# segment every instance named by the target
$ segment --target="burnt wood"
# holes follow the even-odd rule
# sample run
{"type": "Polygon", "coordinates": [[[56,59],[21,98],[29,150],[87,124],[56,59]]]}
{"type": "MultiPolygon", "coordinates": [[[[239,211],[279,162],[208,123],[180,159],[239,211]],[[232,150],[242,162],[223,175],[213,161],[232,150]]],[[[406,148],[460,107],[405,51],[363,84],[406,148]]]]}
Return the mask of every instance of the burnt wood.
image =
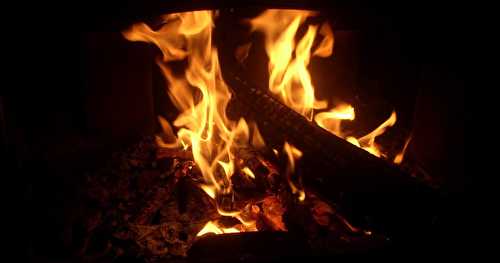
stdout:
{"type": "Polygon", "coordinates": [[[408,237],[421,234],[430,227],[439,205],[438,191],[419,178],[411,176],[395,165],[377,157],[328,132],[281,103],[266,91],[240,78],[234,72],[225,74],[224,78],[232,89],[234,97],[230,110],[256,122],[268,146],[281,149],[285,140],[304,152],[301,162],[303,168],[302,173],[305,186],[315,189],[317,193],[328,198],[343,207],[343,211],[356,225],[372,228],[398,236],[408,237]]]}
{"type": "Polygon", "coordinates": [[[419,180],[408,175],[396,166],[369,153],[334,135],[313,123],[280,102],[267,92],[252,85],[236,76],[226,78],[234,92],[237,110],[242,116],[248,116],[257,122],[260,130],[265,134],[266,141],[272,148],[281,148],[285,140],[297,147],[305,154],[305,158],[311,158],[318,165],[322,167],[329,176],[325,178],[323,174],[310,176],[332,180],[336,183],[331,186],[338,191],[375,191],[386,190],[404,185],[420,185],[419,180]]]}

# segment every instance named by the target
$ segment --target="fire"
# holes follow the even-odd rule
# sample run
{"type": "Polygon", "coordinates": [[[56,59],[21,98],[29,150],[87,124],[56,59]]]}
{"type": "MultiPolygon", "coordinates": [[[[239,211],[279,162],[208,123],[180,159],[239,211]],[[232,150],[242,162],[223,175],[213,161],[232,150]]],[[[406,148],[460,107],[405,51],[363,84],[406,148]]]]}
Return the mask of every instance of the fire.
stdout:
{"type": "Polygon", "coordinates": [[[292,145],[287,142],[285,142],[284,147],[284,152],[286,153],[287,157],[287,169],[286,173],[288,182],[293,194],[298,194],[298,198],[301,202],[305,200],[305,193],[301,186],[300,181],[300,176],[299,179],[299,184],[293,182],[292,178],[291,177],[292,175],[295,171],[295,162],[302,157],[302,152],[298,149],[292,145]]]}
{"type": "MultiPolygon", "coordinates": [[[[164,131],[164,136],[156,138],[160,147],[175,148],[181,147],[186,150],[190,150],[197,165],[203,175],[204,181],[200,186],[209,196],[215,200],[218,212],[222,215],[235,217],[241,221],[243,230],[253,230],[256,223],[245,219],[241,211],[235,211],[219,204],[220,196],[227,196],[232,194],[231,178],[236,170],[233,153],[235,148],[248,143],[251,136],[249,126],[245,120],[233,121],[228,119],[226,115],[226,109],[231,96],[229,89],[222,77],[216,48],[212,46],[212,36],[214,12],[210,11],[196,11],[181,13],[169,14],[162,17],[162,25],[158,30],[154,30],[145,23],[137,23],[123,33],[124,37],[131,41],[141,41],[154,44],[161,50],[163,57],[156,60],[165,77],[168,87],[168,95],[180,113],[173,123],[178,129],[176,137],[171,127],[166,120],[160,119],[160,123],[164,131]],[[187,60],[187,66],[182,74],[175,74],[169,61],[187,60]]],[[[215,224],[209,222],[200,233],[209,232],[222,233],[241,230],[217,228],[215,224]]],[[[251,140],[260,148],[264,143],[256,127],[252,126],[254,135],[251,140]]],[[[254,174],[247,168],[244,172],[250,176],[254,174]]]]}
{"type": "Polygon", "coordinates": [[[407,139],[401,152],[396,155],[393,162],[397,164],[401,164],[403,160],[403,158],[405,154],[410,141],[412,140],[411,134],[407,139]]]}
{"type": "MultiPolygon", "coordinates": [[[[260,31],[264,33],[265,37],[265,46],[269,61],[268,67],[270,72],[269,79],[269,87],[270,91],[278,96],[285,104],[310,120],[313,118],[313,110],[327,107],[326,101],[319,101],[315,99],[314,88],[311,81],[311,77],[307,69],[310,59],[310,55],[313,42],[318,30],[317,26],[309,26],[306,33],[296,45],[295,40],[295,36],[300,25],[304,22],[306,18],[314,15],[314,13],[309,11],[291,10],[268,10],[250,21],[253,31],[260,31]],[[295,50],[295,58],[292,57],[295,50]]],[[[322,48],[315,54],[324,55],[328,54],[328,49],[325,45],[333,45],[333,41],[328,41],[319,47],[322,48]]]]}
{"type": "MultiPolygon", "coordinates": [[[[202,173],[203,181],[199,186],[213,201],[220,215],[237,218],[240,223],[233,227],[226,228],[213,221],[208,222],[198,234],[198,237],[210,232],[217,234],[257,230],[255,216],[258,207],[249,203],[243,208],[235,208],[220,200],[235,199],[231,179],[234,174],[243,174],[251,179],[255,179],[255,174],[251,169],[236,162],[235,152],[238,148],[251,145],[255,148],[263,148],[265,143],[256,125],[243,119],[231,120],[226,116],[226,109],[231,98],[231,93],[221,74],[217,50],[212,44],[215,12],[205,10],[164,15],[159,26],[154,29],[145,23],[135,24],[123,32],[123,36],[130,41],[140,41],[150,43],[158,47],[162,55],[156,61],[165,78],[169,97],[180,113],[172,123],[175,130],[166,119],[158,118],[164,133],[156,138],[159,147],[181,149],[191,152],[196,165],[202,173]],[[188,63],[173,63],[182,60],[188,63]]],[[[292,10],[268,10],[250,21],[253,30],[263,32],[266,37],[265,47],[269,58],[269,89],[287,105],[311,121],[377,156],[384,156],[374,139],[396,122],[396,112],[392,113],[390,118],[373,131],[360,138],[351,137],[344,133],[341,125],[342,121],[353,121],[356,113],[351,105],[341,104],[331,109],[319,113],[314,110],[326,110],[328,102],[316,99],[310,73],[307,68],[312,56],[326,57],[331,55],[334,43],[333,32],[328,23],[317,25],[309,25],[306,31],[296,44],[295,40],[298,30],[308,17],[314,16],[315,12],[292,10]],[[318,45],[313,48],[317,34],[324,36],[318,45]]],[[[288,161],[286,175],[292,192],[297,195],[300,201],[304,201],[305,195],[300,179],[291,179],[296,167],[296,161],[301,158],[303,152],[286,142],[283,149],[288,161]]],[[[251,44],[237,52],[241,60],[245,59],[251,44]]],[[[404,151],[394,161],[399,163],[404,151]]],[[[278,151],[273,149],[274,154],[278,155],[278,151]]]]}
{"type": "Polygon", "coordinates": [[[255,176],[251,169],[247,167],[244,167],[242,170],[243,173],[252,178],[255,179],[255,176]]]}
{"type": "Polygon", "coordinates": [[[209,221],[202,229],[200,232],[198,232],[197,236],[202,236],[209,233],[219,234],[228,233],[236,233],[240,232],[239,230],[233,227],[234,228],[226,228],[218,226],[218,224],[217,223],[213,221],[209,221]]]}
{"type": "Polygon", "coordinates": [[[351,121],[355,119],[355,113],[354,109],[351,105],[345,104],[341,104],[331,110],[326,112],[321,112],[315,115],[314,119],[317,124],[321,127],[340,137],[344,138],[344,134],[341,128],[341,123],[343,120],[347,120],[351,121]]]}
{"type": "Polygon", "coordinates": [[[348,141],[378,157],[385,157],[385,155],[380,149],[381,147],[375,142],[375,138],[383,134],[388,127],[392,127],[396,122],[396,113],[393,111],[388,119],[380,125],[374,130],[368,134],[358,139],[353,137],[349,137],[348,141]]]}
{"type": "MultiPolygon", "coordinates": [[[[375,138],[383,134],[386,129],[394,125],[396,121],[396,112],[392,113],[390,117],[378,127],[365,136],[358,138],[349,135],[342,130],[342,121],[353,121],[355,117],[354,107],[348,104],[342,103],[329,110],[318,113],[314,111],[327,108],[327,102],[315,98],[314,87],[311,81],[311,76],[307,68],[309,64],[311,56],[327,57],[332,54],[334,42],[333,32],[328,23],[322,23],[319,32],[323,37],[319,45],[313,50],[313,44],[318,32],[318,25],[308,25],[306,32],[296,44],[295,40],[299,27],[308,17],[315,16],[316,12],[297,10],[273,9],[264,12],[250,21],[252,31],[259,31],[265,35],[265,47],[269,60],[268,66],[269,74],[269,90],[274,94],[285,104],[311,121],[315,121],[319,126],[378,157],[386,157],[380,146],[375,142],[375,138]]],[[[400,163],[404,153],[403,149],[401,156],[395,158],[394,163],[400,163]]]]}
{"type": "Polygon", "coordinates": [[[381,151],[381,147],[375,142],[375,138],[383,134],[388,127],[392,127],[396,122],[396,113],[393,111],[390,117],[378,127],[368,134],[359,138],[357,138],[350,136],[342,130],[341,123],[342,121],[347,120],[351,121],[355,119],[355,115],[354,108],[350,105],[342,104],[330,111],[318,113],[315,117],[316,123],[321,127],[357,146],[378,157],[385,157],[386,155],[381,151]]]}

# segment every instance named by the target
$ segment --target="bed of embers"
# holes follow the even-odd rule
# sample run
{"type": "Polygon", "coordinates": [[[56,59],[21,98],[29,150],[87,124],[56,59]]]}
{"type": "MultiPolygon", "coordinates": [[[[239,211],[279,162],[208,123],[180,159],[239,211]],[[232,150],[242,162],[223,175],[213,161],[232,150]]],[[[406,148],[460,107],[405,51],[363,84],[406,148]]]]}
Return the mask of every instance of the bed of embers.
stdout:
{"type": "MultiPolygon", "coordinates": [[[[223,216],[218,213],[213,200],[198,186],[201,175],[189,152],[182,150],[161,149],[157,147],[153,137],[145,137],[139,142],[125,150],[113,154],[106,166],[88,174],[84,188],[79,220],[81,224],[78,255],[85,261],[97,262],[112,261],[122,258],[137,258],[150,262],[168,258],[183,260],[190,257],[190,249],[196,242],[207,238],[214,234],[238,232],[245,229],[241,222],[232,217],[223,216]]],[[[240,148],[237,163],[251,168],[255,176],[254,180],[241,172],[235,173],[231,179],[234,186],[234,194],[223,198],[228,198],[227,202],[220,200],[220,204],[227,204],[231,206],[240,206],[246,217],[256,220],[255,231],[264,232],[275,231],[286,232],[303,237],[308,250],[324,253],[344,252],[361,248],[365,250],[386,245],[389,241],[382,235],[352,226],[337,210],[335,205],[305,189],[306,197],[303,202],[294,197],[283,175],[283,161],[271,152],[240,148]]]]}

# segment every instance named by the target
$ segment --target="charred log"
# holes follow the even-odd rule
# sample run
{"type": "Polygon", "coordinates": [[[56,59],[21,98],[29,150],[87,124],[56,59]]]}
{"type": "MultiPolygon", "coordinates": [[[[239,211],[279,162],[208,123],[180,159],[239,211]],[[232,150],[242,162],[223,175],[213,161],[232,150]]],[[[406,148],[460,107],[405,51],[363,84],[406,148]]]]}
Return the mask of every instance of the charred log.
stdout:
{"type": "Polygon", "coordinates": [[[435,207],[438,196],[435,190],[420,179],[410,176],[393,164],[380,159],[323,129],[286,106],[265,91],[241,79],[237,75],[226,74],[225,79],[232,88],[234,96],[232,111],[256,122],[268,146],[280,148],[286,140],[297,147],[304,153],[302,161],[305,168],[303,180],[306,186],[313,188],[320,194],[334,200],[350,210],[343,211],[354,217],[362,224],[399,234],[406,232],[409,228],[418,229],[428,227],[435,212],[435,207]],[[367,223],[366,217],[374,219],[367,223]]]}
{"type": "MultiPolygon", "coordinates": [[[[271,147],[281,148],[285,140],[297,147],[307,155],[306,157],[312,157],[317,165],[323,167],[334,184],[335,190],[344,191],[374,191],[389,190],[395,186],[410,185],[420,185],[417,180],[407,175],[397,167],[381,159],[376,157],[319,127],[283,104],[264,91],[235,76],[231,76],[228,80],[231,84],[236,98],[235,102],[237,110],[241,115],[249,117],[257,122],[262,133],[271,147]]],[[[322,178],[323,174],[316,174],[309,177],[322,178]]]]}

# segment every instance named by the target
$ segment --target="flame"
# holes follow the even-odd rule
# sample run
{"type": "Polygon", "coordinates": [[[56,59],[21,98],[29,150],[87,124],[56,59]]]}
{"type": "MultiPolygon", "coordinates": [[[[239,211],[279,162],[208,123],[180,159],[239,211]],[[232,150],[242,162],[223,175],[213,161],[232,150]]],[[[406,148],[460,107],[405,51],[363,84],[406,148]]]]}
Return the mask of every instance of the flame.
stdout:
{"type": "MultiPolygon", "coordinates": [[[[300,25],[304,22],[306,18],[314,15],[315,13],[310,11],[292,10],[278,10],[272,9],[264,12],[256,18],[250,20],[252,30],[263,32],[265,36],[265,46],[266,52],[269,58],[269,63],[268,67],[270,72],[268,85],[271,92],[275,94],[287,105],[310,120],[312,120],[313,114],[313,109],[319,109],[327,107],[326,101],[319,101],[315,99],[314,88],[311,81],[311,77],[307,69],[310,59],[310,55],[313,42],[317,33],[317,26],[309,26],[304,36],[299,41],[297,45],[295,42],[295,36],[300,25]],[[295,58],[292,57],[295,50],[295,58]]],[[[321,49],[317,54],[322,55],[326,55],[330,42],[326,41],[323,45],[320,45],[321,49]]],[[[326,33],[326,30],[321,31],[326,33]]]]}
{"type": "Polygon", "coordinates": [[[317,47],[313,50],[313,43],[318,35],[318,25],[308,25],[306,32],[296,44],[295,40],[299,28],[308,17],[315,16],[315,12],[299,10],[271,9],[265,11],[255,18],[250,20],[251,30],[264,33],[265,39],[265,47],[269,60],[268,66],[269,74],[269,90],[274,94],[286,105],[310,120],[314,120],[319,126],[378,157],[386,157],[379,145],[375,143],[375,138],[383,134],[387,127],[393,126],[396,121],[396,115],[394,111],[389,118],[377,128],[368,134],[360,138],[350,136],[342,130],[342,121],[353,121],[355,117],[354,107],[348,104],[342,103],[327,111],[316,113],[315,110],[327,109],[327,102],[316,99],[310,73],[307,68],[309,64],[311,56],[328,57],[333,53],[334,40],[333,31],[328,23],[323,23],[319,29],[319,33],[323,38],[317,47]]]}
{"type": "MultiPolygon", "coordinates": [[[[238,148],[250,144],[256,148],[264,147],[265,143],[255,123],[247,123],[245,119],[231,120],[226,116],[226,109],[231,97],[231,92],[222,77],[217,50],[212,44],[212,34],[215,12],[205,10],[170,14],[161,17],[161,23],[155,31],[146,23],[136,23],[123,32],[123,36],[130,41],[140,41],[150,43],[158,47],[162,55],[156,61],[165,78],[170,99],[180,113],[172,123],[176,130],[164,119],[159,116],[159,122],[164,134],[156,137],[159,148],[180,148],[191,151],[193,158],[202,174],[204,181],[198,186],[213,199],[219,215],[235,217],[241,223],[231,228],[222,227],[215,221],[209,221],[197,236],[212,232],[218,234],[224,233],[256,230],[255,208],[250,204],[239,210],[222,206],[219,202],[225,197],[234,197],[231,178],[239,169],[235,162],[234,152],[238,148]],[[179,69],[173,70],[172,62],[182,60],[187,62],[179,69]]],[[[360,138],[345,136],[340,123],[345,120],[354,120],[355,116],[354,108],[347,104],[342,104],[330,110],[318,113],[314,111],[327,109],[328,102],[316,99],[310,73],[307,68],[312,56],[326,57],[332,54],[334,41],[333,32],[328,24],[308,26],[306,31],[296,43],[296,39],[299,26],[316,13],[310,11],[288,10],[268,10],[250,21],[253,31],[262,31],[266,38],[265,46],[269,61],[269,89],[288,106],[311,121],[316,121],[318,125],[364,149],[378,156],[384,156],[374,139],[396,122],[396,112],[392,113],[390,118],[373,131],[360,138]],[[313,49],[313,45],[318,34],[323,36],[322,41],[313,49]]],[[[291,177],[296,167],[296,161],[301,158],[303,152],[286,142],[283,147],[288,161],[287,176],[290,187],[300,201],[304,201],[305,194],[299,177],[296,183],[291,177]]],[[[250,45],[238,51],[242,60],[246,58],[250,45]]],[[[247,166],[240,171],[251,178],[255,178],[254,174],[247,166]]]]}
{"type": "MultiPolygon", "coordinates": [[[[247,219],[242,215],[242,211],[227,210],[217,203],[220,196],[232,194],[231,177],[237,169],[234,162],[234,153],[235,148],[248,144],[254,143],[256,147],[262,147],[264,142],[256,126],[251,124],[253,137],[247,123],[243,118],[237,121],[229,120],[226,115],[226,109],[231,97],[229,89],[222,77],[216,48],[212,46],[212,36],[214,11],[195,11],[189,12],[169,14],[162,17],[162,24],[158,30],[154,30],[145,23],[138,23],[123,32],[123,36],[130,41],[142,41],[156,45],[162,53],[162,57],[157,59],[157,63],[166,79],[169,97],[180,113],[172,123],[178,129],[176,138],[172,128],[166,120],[160,118],[160,123],[164,131],[164,136],[157,137],[159,147],[190,149],[194,159],[203,176],[204,181],[200,186],[216,203],[217,210],[221,215],[237,217],[244,226],[243,231],[255,229],[255,222],[247,219]],[[174,73],[170,61],[187,60],[187,65],[184,70],[183,74],[174,73]]],[[[203,231],[214,231],[214,224],[207,224],[203,231]]],[[[221,229],[224,234],[232,229],[221,229]]]]}
{"type": "Polygon", "coordinates": [[[316,114],[314,118],[315,122],[321,127],[340,137],[344,137],[341,128],[341,122],[344,120],[349,120],[351,121],[355,119],[355,113],[354,109],[351,105],[347,104],[341,104],[329,111],[316,114]]]}
{"type": "Polygon", "coordinates": [[[251,145],[253,146],[257,149],[262,149],[266,144],[256,124],[257,123],[252,122],[249,126],[253,132],[252,133],[251,145]]]}
{"type": "Polygon", "coordinates": [[[393,161],[396,164],[401,164],[403,160],[405,154],[410,141],[411,141],[412,137],[411,134],[407,139],[401,152],[396,155],[393,161]]]}
{"type": "MultiPolygon", "coordinates": [[[[357,146],[378,157],[387,157],[382,151],[382,147],[375,142],[376,137],[382,135],[388,127],[392,127],[396,122],[397,117],[395,111],[392,112],[389,118],[368,134],[359,138],[347,135],[342,129],[342,121],[347,120],[351,121],[355,119],[355,112],[353,107],[348,104],[342,104],[329,111],[316,114],[314,120],[319,126],[357,146]]],[[[394,162],[397,163],[395,158],[394,162]]]]}
{"type": "Polygon", "coordinates": [[[179,146],[178,143],[177,138],[175,135],[171,126],[167,120],[160,116],[158,118],[160,124],[163,131],[162,137],[158,136],[156,136],[156,142],[160,147],[165,148],[174,148],[179,146]]]}
{"type": "Polygon", "coordinates": [[[328,57],[332,55],[334,43],[334,37],[333,32],[329,24],[327,23],[323,23],[320,29],[320,34],[324,37],[322,41],[314,52],[313,55],[321,57],[328,57]]]}
{"type": "Polygon", "coordinates": [[[245,166],[242,170],[243,173],[252,178],[255,179],[255,175],[254,174],[251,170],[250,168],[246,167],[245,166]]]}
{"type": "MultiPolygon", "coordinates": [[[[287,142],[285,142],[284,147],[284,152],[286,153],[288,162],[287,163],[287,169],[286,173],[288,182],[293,194],[298,194],[298,198],[301,202],[305,200],[305,193],[301,186],[294,183],[291,177],[291,176],[295,170],[295,162],[302,157],[302,152],[298,149],[292,145],[287,142]]],[[[299,182],[300,184],[300,179],[299,182]]]]}
{"type": "Polygon", "coordinates": [[[198,232],[197,236],[199,237],[209,233],[219,234],[228,233],[236,233],[240,232],[239,230],[233,227],[231,228],[225,228],[218,226],[214,221],[210,221],[208,222],[207,222],[200,232],[198,232]]]}
{"type": "Polygon", "coordinates": [[[393,111],[388,119],[380,125],[374,130],[368,134],[358,139],[358,140],[360,147],[378,157],[385,157],[385,154],[381,152],[380,147],[380,146],[376,144],[375,139],[377,137],[383,134],[388,127],[392,127],[396,122],[396,113],[397,112],[393,111]]]}
{"type": "Polygon", "coordinates": [[[273,148],[272,150],[275,155],[278,156],[279,154],[278,150],[277,150],[273,148]]]}

